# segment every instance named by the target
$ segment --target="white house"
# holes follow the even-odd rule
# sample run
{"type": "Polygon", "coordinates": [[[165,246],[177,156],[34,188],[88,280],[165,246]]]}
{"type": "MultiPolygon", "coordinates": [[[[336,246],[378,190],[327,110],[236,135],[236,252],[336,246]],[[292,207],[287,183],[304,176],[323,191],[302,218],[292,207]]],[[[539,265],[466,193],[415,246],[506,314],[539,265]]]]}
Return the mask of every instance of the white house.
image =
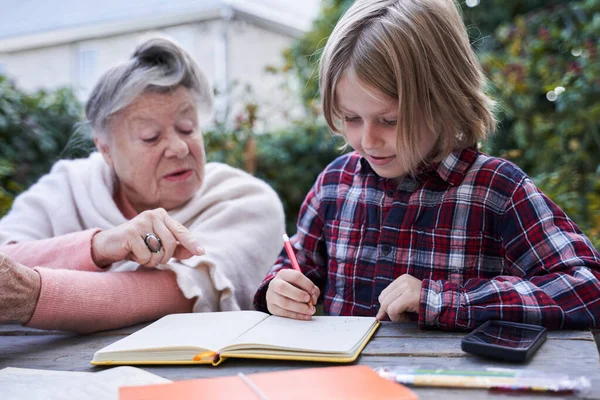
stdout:
{"type": "Polygon", "coordinates": [[[294,84],[294,79],[267,73],[266,66],[282,66],[282,52],[300,35],[310,28],[312,21],[319,10],[320,0],[30,0],[23,1],[0,0],[0,71],[14,78],[22,89],[31,90],[69,85],[75,88],[81,99],[85,100],[93,84],[106,69],[128,58],[136,44],[151,32],[160,32],[175,39],[192,54],[218,92],[217,110],[221,118],[226,114],[233,118],[242,101],[252,100],[261,105],[260,115],[276,125],[282,123],[280,110],[297,108],[297,96],[292,96],[281,89],[282,84],[294,84]],[[253,87],[252,94],[240,94],[247,83],[253,87]]]}

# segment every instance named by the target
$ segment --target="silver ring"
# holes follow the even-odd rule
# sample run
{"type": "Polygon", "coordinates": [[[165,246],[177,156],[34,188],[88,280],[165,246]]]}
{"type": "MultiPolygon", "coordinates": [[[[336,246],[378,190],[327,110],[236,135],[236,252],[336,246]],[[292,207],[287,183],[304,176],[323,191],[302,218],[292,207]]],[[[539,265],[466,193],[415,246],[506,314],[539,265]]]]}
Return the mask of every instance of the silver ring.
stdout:
{"type": "Polygon", "coordinates": [[[154,253],[158,253],[161,251],[162,247],[162,243],[159,237],[152,233],[147,233],[144,238],[144,241],[149,250],[154,253]]]}

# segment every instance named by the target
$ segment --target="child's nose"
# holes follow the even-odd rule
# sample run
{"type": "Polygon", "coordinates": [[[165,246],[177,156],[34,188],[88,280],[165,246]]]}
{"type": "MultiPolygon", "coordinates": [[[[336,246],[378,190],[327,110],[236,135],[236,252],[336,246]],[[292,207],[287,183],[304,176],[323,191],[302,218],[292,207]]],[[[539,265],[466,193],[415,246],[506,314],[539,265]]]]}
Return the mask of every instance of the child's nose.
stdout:
{"type": "Polygon", "coordinates": [[[363,124],[362,147],[364,149],[371,149],[376,148],[381,146],[382,140],[381,136],[378,131],[377,127],[373,124],[363,124]]]}

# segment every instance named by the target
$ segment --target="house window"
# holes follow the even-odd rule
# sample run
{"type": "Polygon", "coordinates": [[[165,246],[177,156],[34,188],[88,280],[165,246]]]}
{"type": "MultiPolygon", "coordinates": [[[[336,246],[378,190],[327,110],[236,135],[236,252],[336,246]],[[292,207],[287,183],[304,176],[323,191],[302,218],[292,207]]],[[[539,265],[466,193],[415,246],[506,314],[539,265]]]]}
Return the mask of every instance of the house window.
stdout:
{"type": "Polygon", "coordinates": [[[82,95],[86,96],[92,88],[95,82],[96,77],[97,59],[97,54],[95,49],[79,49],[77,56],[78,73],[76,85],[82,95]]]}

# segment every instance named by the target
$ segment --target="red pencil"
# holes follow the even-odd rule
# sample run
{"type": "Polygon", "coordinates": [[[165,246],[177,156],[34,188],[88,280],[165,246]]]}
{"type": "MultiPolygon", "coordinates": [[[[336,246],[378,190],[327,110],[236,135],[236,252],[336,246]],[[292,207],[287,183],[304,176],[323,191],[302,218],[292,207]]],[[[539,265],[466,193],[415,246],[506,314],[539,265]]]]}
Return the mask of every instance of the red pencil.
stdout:
{"type": "MultiPolygon", "coordinates": [[[[299,265],[293,248],[289,239],[288,235],[284,233],[282,236],[284,241],[284,247],[292,265],[293,269],[297,271],[302,272],[299,265]]],[[[312,300],[309,299],[308,304],[308,306],[312,308],[313,307],[312,300]]]]}

